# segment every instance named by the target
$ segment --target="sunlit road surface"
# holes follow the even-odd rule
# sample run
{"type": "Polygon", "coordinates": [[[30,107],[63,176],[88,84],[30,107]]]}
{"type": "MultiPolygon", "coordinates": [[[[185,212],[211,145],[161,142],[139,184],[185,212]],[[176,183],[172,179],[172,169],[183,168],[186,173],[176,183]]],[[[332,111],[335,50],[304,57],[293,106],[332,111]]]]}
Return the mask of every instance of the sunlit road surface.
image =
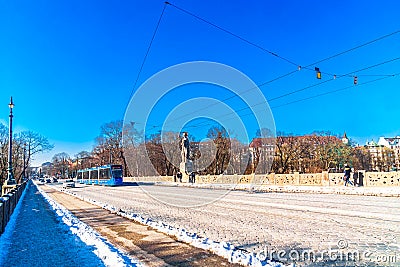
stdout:
{"type": "Polygon", "coordinates": [[[251,193],[243,191],[231,191],[226,194],[220,190],[147,185],[143,186],[133,186],[111,187],[78,185],[78,187],[69,190],[85,197],[110,204],[122,209],[132,211],[142,216],[162,221],[170,225],[183,228],[216,241],[227,241],[239,248],[255,253],[262,257],[268,256],[283,262],[296,262],[300,265],[314,266],[342,266],[345,260],[347,266],[400,266],[400,198],[392,197],[357,196],[329,194],[283,193],[251,193]],[[185,206],[200,205],[195,207],[178,207],[177,202],[185,206]],[[170,206],[164,202],[176,204],[170,206]]]}

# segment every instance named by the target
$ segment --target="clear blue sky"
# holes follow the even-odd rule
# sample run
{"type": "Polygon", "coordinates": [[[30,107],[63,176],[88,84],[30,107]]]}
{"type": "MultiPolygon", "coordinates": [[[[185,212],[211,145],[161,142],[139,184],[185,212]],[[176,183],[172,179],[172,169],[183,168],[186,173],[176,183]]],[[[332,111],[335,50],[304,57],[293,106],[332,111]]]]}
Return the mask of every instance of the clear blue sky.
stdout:
{"type": "MultiPolygon", "coordinates": [[[[40,157],[37,161],[50,160],[53,154],[64,151],[72,156],[82,150],[89,150],[103,123],[123,118],[126,106],[148,45],[165,1],[76,1],[51,1],[47,0],[27,1],[14,1],[0,0],[0,111],[0,122],[8,124],[8,104],[11,94],[15,102],[15,130],[33,130],[49,138],[57,146],[51,153],[40,157]]],[[[338,133],[347,132],[349,137],[361,142],[384,135],[391,136],[400,134],[399,119],[400,76],[394,77],[288,105],[284,104],[323,93],[348,87],[354,83],[351,77],[339,78],[282,98],[271,100],[279,96],[331,79],[327,73],[339,75],[350,73],[357,75],[359,84],[392,74],[400,73],[400,59],[359,73],[354,71],[400,57],[400,33],[311,67],[319,67],[323,74],[322,80],[316,80],[314,71],[303,69],[294,74],[261,87],[272,109],[277,130],[300,134],[309,133],[315,130],[328,130],[338,133]]],[[[305,66],[390,33],[400,30],[400,1],[189,1],[177,0],[172,3],[218,25],[300,65],[305,66]]],[[[139,84],[157,72],[174,64],[196,60],[214,61],[229,65],[243,72],[259,85],[294,70],[296,66],[263,52],[168,5],[139,80],[139,84]]],[[[222,93],[216,97],[223,99],[227,96],[222,93]]]]}

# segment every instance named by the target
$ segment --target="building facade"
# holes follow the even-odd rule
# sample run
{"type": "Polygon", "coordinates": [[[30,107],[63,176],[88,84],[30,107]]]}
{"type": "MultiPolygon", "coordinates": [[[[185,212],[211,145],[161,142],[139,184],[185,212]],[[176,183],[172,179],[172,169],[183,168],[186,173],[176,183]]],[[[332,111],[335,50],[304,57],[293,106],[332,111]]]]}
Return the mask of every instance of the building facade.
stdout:
{"type": "Polygon", "coordinates": [[[373,141],[367,141],[365,147],[367,148],[371,158],[371,164],[372,170],[377,171],[391,171],[399,169],[400,143],[400,137],[390,138],[384,137],[380,137],[378,142],[373,141]]]}
{"type": "Polygon", "coordinates": [[[382,146],[391,150],[393,150],[392,151],[394,155],[394,165],[393,167],[397,170],[399,170],[400,168],[400,136],[397,136],[392,138],[384,137],[380,137],[378,141],[378,145],[382,146]]]}

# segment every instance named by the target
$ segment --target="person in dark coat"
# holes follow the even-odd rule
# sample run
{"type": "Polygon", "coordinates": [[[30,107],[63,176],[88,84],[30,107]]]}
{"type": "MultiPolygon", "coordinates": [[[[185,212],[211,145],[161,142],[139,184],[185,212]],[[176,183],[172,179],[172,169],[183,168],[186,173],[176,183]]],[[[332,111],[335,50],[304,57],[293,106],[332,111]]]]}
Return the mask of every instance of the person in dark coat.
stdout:
{"type": "Polygon", "coordinates": [[[347,182],[348,183],[353,186],[355,185],[350,181],[351,169],[351,167],[347,164],[345,164],[344,172],[344,176],[343,178],[345,182],[344,185],[347,186],[347,182]]]}

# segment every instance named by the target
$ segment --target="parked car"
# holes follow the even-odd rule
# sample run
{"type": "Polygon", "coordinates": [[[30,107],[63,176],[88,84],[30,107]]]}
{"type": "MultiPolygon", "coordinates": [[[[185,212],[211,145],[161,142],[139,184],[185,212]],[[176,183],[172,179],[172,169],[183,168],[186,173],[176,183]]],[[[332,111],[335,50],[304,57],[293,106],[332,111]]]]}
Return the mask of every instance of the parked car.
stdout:
{"type": "Polygon", "coordinates": [[[63,184],[63,188],[73,188],[75,187],[75,183],[72,179],[69,179],[65,180],[63,184]]]}

